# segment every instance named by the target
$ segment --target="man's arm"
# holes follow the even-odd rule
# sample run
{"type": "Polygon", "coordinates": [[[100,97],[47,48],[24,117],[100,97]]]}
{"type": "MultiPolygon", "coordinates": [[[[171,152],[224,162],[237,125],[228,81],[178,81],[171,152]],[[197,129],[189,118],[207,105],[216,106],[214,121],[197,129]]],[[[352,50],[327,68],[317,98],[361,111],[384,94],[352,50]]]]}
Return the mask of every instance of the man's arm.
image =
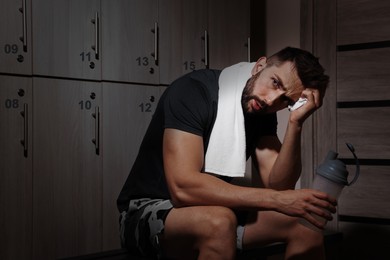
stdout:
{"type": "Polygon", "coordinates": [[[164,167],[166,179],[173,203],[175,207],[198,206],[203,206],[210,205],[227,207],[233,209],[270,210],[274,210],[287,215],[292,216],[302,217],[322,229],[322,224],[313,217],[310,212],[331,220],[331,216],[327,210],[331,212],[335,212],[334,201],[325,193],[313,190],[285,191],[278,191],[270,189],[263,189],[247,187],[243,187],[230,184],[214,176],[202,172],[204,158],[202,137],[189,133],[174,129],[166,129],[164,133],[163,153],[164,155],[164,167]]]}
{"type": "Polygon", "coordinates": [[[164,168],[166,179],[173,203],[176,207],[186,206],[209,205],[214,205],[223,206],[231,208],[259,208],[267,209],[267,201],[261,201],[262,197],[265,198],[268,196],[261,196],[258,190],[232,185],[216,177],[206,173],[202,173],[204,161],[204,155],[203,140],[201,136],[174,129],[165,129],[163,146],[164,168]]]}
{"type": "Polygon", "coordinates": [[[287,130],[285,139],[282,146],[277,136],[266,136],[259,138],[256,148],[255,153],[261,180],[266,188],[270,188],[280,190],[294,189],[296,183],[300,175],[301,169],[300,130],[297,129],[293,130],[287,130]]]}
{"type": "Polygon", "coordinates": [[[275,136],[267,136],[259,138],[255,152],[255,158],[257,162],[261,178],[265,187],[280,190],[293,189],[301,173],[301,134],[303,122],[316,110],[322,105],[322,97],[318,91],[319,90],[307,89],[302,94],[309,100],[306,104],[300,108],[290,113],[289,121],[283,143],[281,146],[279,139],[275,136]]]}

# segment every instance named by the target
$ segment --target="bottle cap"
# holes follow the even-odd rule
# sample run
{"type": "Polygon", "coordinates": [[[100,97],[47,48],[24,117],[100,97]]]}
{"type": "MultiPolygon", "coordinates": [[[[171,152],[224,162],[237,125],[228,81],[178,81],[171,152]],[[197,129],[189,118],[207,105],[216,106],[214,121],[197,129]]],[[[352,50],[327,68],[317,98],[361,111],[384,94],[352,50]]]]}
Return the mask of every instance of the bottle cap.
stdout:
{"type": "Polygon", "coordinates": [[[354,156],[356,163],[356,171],[355,176],[352,181],[348,183],[348,172],[345,164],[341,161],[337,159],[338,153],[333,151],[329,151],[326,157],[324,162],[317,169],[317,174],[321,175],[321,176],[334,182],[342,185],[346,185],[350,186],[351,184],[355,183],[359,176],[360,172],[360,164],[358,159],[355,153],[355,150],[352,144],[346,143],[348,148],[354,156]]]}
{"type": "Polygon", "coordinates": [[[344,163],[337,159],[337,153],[333,152],[334,151],[329,151],[325,161],[317,168],[317,174],[321,175],[321,176],[334,182],[343,185],[348,185],[348,172],[344,163]]]}

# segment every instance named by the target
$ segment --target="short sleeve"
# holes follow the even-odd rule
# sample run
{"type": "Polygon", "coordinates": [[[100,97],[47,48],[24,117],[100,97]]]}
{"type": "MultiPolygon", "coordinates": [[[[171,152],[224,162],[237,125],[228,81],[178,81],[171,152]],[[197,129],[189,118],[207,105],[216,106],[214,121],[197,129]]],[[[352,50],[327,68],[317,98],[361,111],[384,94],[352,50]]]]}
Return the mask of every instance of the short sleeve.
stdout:
{"type": "Polygon", "coordinates": [[[212,104],[211,98],[205,86],[200,82],[190,78],[184,78],[177,81],[169,87],[167,95],[164,103],[165,119],[165,128],[173,128],[192,133],[200,136],[204,136],[205,129],[207,129],[211,114],[212,104]]]}

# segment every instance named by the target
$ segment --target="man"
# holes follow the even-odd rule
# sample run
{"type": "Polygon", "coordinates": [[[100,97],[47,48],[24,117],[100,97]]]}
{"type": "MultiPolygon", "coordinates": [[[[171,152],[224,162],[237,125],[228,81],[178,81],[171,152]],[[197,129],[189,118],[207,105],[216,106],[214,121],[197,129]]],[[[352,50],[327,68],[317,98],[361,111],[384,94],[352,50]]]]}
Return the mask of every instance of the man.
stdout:
{"type": "Polygon", "coordinates": [[[316,220],[315,215],[331,220],[331,212],[335,212],[336,200],[323,193],[311,189],[293,190],[301,172],[300,146],[302,126],[306,118],[321,106],[328,80],[323,68],[312,54],[296,48],[287,47],[269,58],[262,57],[255,63],[241,63],[220,71],[212,70],[195,71],[176,80],[163,94],[140,148],[138,156],[117,201],[118,208],[121,213],[121,237],[123,246],[144,255],[157,255],[173,259],[234,259],[237,250],[257,247],[279,241],[287,242],[286,258],[320,259],[324,258],[322,234],[299,224],[298,219],[303,218],[319,228],[324,228],[323,222],[316,220]],[[242,164],[249,156],[253,158],[264,188],[236,186],[229,182],[234,176],[242,176],[242,164]],[[301,96],[308,102],[298,109],[291,112],[283,144],[278,139],[276,133],[276,112],[294,104],[301,96]]]}

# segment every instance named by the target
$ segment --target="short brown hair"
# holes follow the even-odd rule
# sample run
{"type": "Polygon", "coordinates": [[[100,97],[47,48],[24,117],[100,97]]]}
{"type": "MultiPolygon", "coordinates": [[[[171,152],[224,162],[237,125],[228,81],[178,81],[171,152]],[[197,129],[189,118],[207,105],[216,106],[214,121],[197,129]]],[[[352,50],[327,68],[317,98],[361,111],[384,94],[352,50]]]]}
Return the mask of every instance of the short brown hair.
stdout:
{"type": "Polygon", "coordinates": [[[322,92],[326,89],[329,83],[329,76],[324,74],[324,69],[319,62],[317,57],[307,51],[297,48],[287,47],[274,54],[267,59],[267,66],[271,66],[273,65],[278,66],[282,64],[287,61],[292,62],[302,83],[305,88],[313,88],[318,89],[322,92]]]}

